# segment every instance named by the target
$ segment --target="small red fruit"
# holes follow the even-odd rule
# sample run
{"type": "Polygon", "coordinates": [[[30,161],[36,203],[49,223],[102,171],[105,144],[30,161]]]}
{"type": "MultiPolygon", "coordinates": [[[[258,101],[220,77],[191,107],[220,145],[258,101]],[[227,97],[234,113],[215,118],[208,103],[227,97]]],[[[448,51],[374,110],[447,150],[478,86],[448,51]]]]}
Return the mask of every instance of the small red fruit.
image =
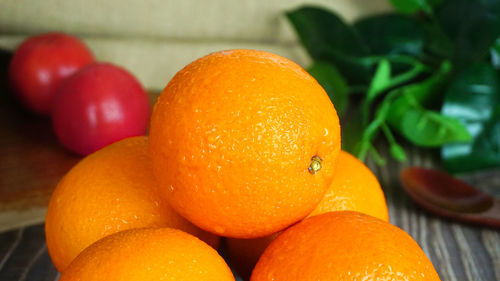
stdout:
{"type": "Polygon", "coordinates": [[[146,93],[139,82],[129,73],[122,68],[106,63],[96,63],[85,67],[66,80],[55,94],[52,115],[52,121],[55,132],[62,144],[73,152],[84,155],[89,154],[109,144],[127,137],[136,136],[145,134],[150,114],[150,104],[146,93]]]}
{"type": "Polygon", "coordinates": [[[94,57],[92,53],[82,41],[75,37],[62,33],[52,32],[31,37],[24,41],[16,50],[11,61],[9,71],[9,81],[12,88],[18,98],[27,108],[36,113],[40,114],[49,115],[54,94],[61,82],[66,78],[84,66],[88,65],[94,61],[94,57]]]}

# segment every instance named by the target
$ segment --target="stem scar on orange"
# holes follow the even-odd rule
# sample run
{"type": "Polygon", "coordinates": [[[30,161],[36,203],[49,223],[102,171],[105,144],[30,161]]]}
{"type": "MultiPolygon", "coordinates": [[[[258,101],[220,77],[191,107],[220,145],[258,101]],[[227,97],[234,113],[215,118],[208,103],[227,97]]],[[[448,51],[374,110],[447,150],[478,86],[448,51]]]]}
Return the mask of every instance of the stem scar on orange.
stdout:
{"type": "Polygon", "coordinates": [[[319,202],[327,189],[334,173],[335,162],[340,150],[340,127],[336,110],[323,89],[312,76],[292,61],[268,52],[251,50],[229,50],[210,54],[191,63],[177,73],[162,92],[153,110],[150,131],[150,146],[155,174],[161,186],[162,193],[176,211],[201,228],[220,235],[243,238],[265,236],[280,230],[307,216],[319,202]]]}
{"type": "MultiPolygon", "coordinates": [[[[320,203],[316,207],[308,216],[309,217],[332,211],[341,211],[346,210],[353,211],[357,211],[380,219],[389,222],[389,218],[388,209],[383,191],[377,178],[367,166],[354,156],[345,151],[341,151],[337,159],[336,170],[334,178],[320,203]]],[[[226,253],[231,264],[237,271],[244,280],[248,280],[252,270],[260,257],[266,248],[281,232],[269,236],[252,239],[244,239],[230,238],[226,239],[226,253]]]]}

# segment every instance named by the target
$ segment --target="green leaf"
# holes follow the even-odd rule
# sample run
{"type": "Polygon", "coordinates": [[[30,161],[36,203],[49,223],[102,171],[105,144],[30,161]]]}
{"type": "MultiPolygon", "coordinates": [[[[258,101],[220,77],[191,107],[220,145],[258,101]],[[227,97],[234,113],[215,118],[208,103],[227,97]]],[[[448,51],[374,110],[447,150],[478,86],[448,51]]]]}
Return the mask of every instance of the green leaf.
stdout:
{"type": "Polygon", "coordinates": [[[431,13],[432,11],[432,7],[437,5],[441,3],[443,1],[441,0],[389,0],[396,9],[397,10],[402,13],[412,14],[421,10],[426,11],[424,12],[431,13]]]}
{"type": "Polygon", "coordinates": [[[379,63],[374,75],[372,79],[365,98],[362,104],[361,110],[363,117],[363,124],[366,125],[368,124],[370,113],[370,107],[374,99],[379,95],[383,93],[383,91],[390,87],[392,81],[391,78],[391,66],[388,60],[382,59],[379,63]]]}
{"type": "Polygon", "coordinates": [[[484,127],[483,131],[476,137],[473,145],[472,146],[472,153],[464,153],[462,146],[451,146],[444,150],[443,151],[443,157],[446,157],[445,166],[451,171],[455,173],[466,172],[500,166],[500,114],[496,114],[484,127]],[[449,155],[453,155],[453,157],[449,157],[449,155]]]}
{"type": "Polygon", "coordinates": [[[428,4],[432,6],[433,7],[440,5],[443,1],[444,0],[427,0],[428,4]]]}
{"type": "Polygon", "coordinates": [[[389,0],[396,9],[397,10],[402,13],[406,13],[411,14],[424,9],[424,6],[427,7],[427,4],[425,0],[389,0]]]}
{"type": "Polygon", "coordinates": [[[480,157],[483,161],[484,164],[483,167],[487,167],[500,166],[500,108],[497,108],[495,113],[485,126],[483,132],[479,134],[474,145],[473,149],[476,155],[481,155],[480,157]]]}
{"type": "Polygon", "coordinates": [[[304,45],[314,59],[320,60],[328,56],[331,49],[336,50],[345,55],[360,56],[367,55],[367,51],[355,30],[347,24],[335,13],[322,8],[310,6],[305,6],[287,13],[287,17],[295,28],[304,45]]]}
{"type": "Polygon", "coordinates": [[[425,42],[424,49],[426,53],[436,56],[440,58],[451,59],[453,54],[454,48],[454,44],[444,31],[441,25],[435,22],[429,23],[424,23],[425,34],[425,42]]]}
{"type": "Polygon", "coordinates": [[[371,102],[379,94],[390,84],[391,80],[391,66],[388,60],[384,59],[379,62],[379,63],[372,80],[366,97],[368,102],[371,102]]]}
{"type": "Polygon", "coordinates": [[[355,23],[354,27],[358,32],[371,50],[373,54],[380,55],[389,55],[406,54],[416,56],[420,56],[422,52],[425,40],[425,31],[423,25],[412,17],[399,14],[387,14],[385,15],[378,15],[364,18],[355,23]]]}
{"type": "Polygon", "coordinates": [[[483,60],[487,55],[489,50],[493,43],[500,35],[500,1],[496,0],[445,0],[436,11],[437,18],[444,31],[454,44],[452,59],[454,65],[458,71],[464,69],[469,65],[483,60]]]}
{"type": "Polygon", "coordinates": [[[490,51],[491,62],[492,64],[496,69],[500,69],[500,38],[497,38],[497,39],[491,48],[490,51]]]}
{"type": "Polygon", "coordinates": [[[401,133],[410,141],[416,145],[427,147],[434,147],[441,146],[444,144],[454,142],[466,142],[471,140],[471,137],[463,124],[456,119],[442,115],[436,112],[415,107],[408,110],[403,116],[401,123],[401,133]]]}
{"type": "Polygon", "coordinates": [[[464,172],[487,167],[498,166],[499,157],[488,143],[493,143],[499,139],[494,139],[498,121],[498,113],[500,105],[500,77],[498,72],[489,64],[482,63],[472,66],[468,68],[451,83],[446,93],[445,100],[442,110],[444,115],[459,119],[465,125],[473,139],[473,142],[460,144],[447,145],[442,148],[442,155],[445,166],[452,172],[464,172]]]}
{"type": "MultiPolygon", "coordinates": [[[[382,59],[380,62],[368,91],[367,96],[364,100],[362,104],[363,124],[367,124],[370,112],[370,108],[372,103],[377,96],[381,94],[385,91],[391,88],[407,83],[412,80],[416,78],[420,73],[427,71],[427,67],[417,61],[418,62],[411,62],[415,65],[409,70],[393,77],[391,77],[391,66],[387,60],[388,59],[382,59]]],[[[403,56],[399,59],[406,58],[406,56],[403,56]]]]}
{"type": "Polygon", "coordinates": [[[348,87],[344,79],[338,71],[334,66],[328,63],[322,62],[316,62],[307,70],[318,82],[325,90],[330,98],[340,116],[342,116],[346,109],[348,100],[348,87]]]}
{"type": "Polygon", "coordinates": [[[435,104],[440,102],[443,96],[442,92],[444,86],[448,80],[451,70],[451,66],[449,62],[445,61],[434,75],[422,82],[410,84],[392,91],[387,97],[395,97],[393,101],[389,101],[391,104],[387,119],[391,126],[395,127],[400,133],[402,126],[401,121],[405,113],[411,108],[417,106],[430,107],[435,104]]]}
{"type": "Polygon", "coordinates": [[[342,20],[337,14],[319,7],[308,6],[304,6],[286,13],[287,17],[297,33],[303,45],[314,60],[330,62],[338,67],[342,74],[348,81],[359,84],[368,82],[370,78],[372,63],[368,60],[364,59],[369,53],[356,31],[342,20]]]}
{"type": "Polygon", "coordinates": [[[445,117],[440,115],[436,112],[424,109],[424,106],[429,107],[441,100],[442,95],[440,95],[444,86],[448,80],[451,70],[451,66],[449,62],[444,62],[436,73],[429,78],[421,82],[408,85],[394,90],[389,93],[387,102],[391,104],[387,117],[387,122],[399,133],[415,144],[422,146],[440,146],[446,143],[470,139],[469,134],[465,131],[464,126],[454,119],[445,117]],[[395,99],[391,102],[391,98],[395,99]]]}
{"type": "Polygon", "coordinates": [[[405,162],[407,159],[406,154],[404,150],[400,145],[394,144],[392,145],[390,145],[390,152],[393,158],[401,162],[405,162]]]}

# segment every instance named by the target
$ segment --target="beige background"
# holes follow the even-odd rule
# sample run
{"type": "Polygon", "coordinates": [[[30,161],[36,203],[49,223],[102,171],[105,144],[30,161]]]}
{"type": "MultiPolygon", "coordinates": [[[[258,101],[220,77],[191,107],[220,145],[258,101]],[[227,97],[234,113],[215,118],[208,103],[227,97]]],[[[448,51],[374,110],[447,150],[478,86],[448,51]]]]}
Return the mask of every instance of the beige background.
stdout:
{"type": "Polygon", "coordinates": [[[267,50],[289,58],[304,66],[309,63],[308,56],[298,43],[294,33],[284,16],[284,12],[306,3],[320,5],[339,12],[344,18],[350,21],[362,15],[386,11],[390,8],[387,0],[317,0],[313,1],[285,0],[214,0],[210,1],[194,0],[148,0],[144,1],[96,0],[0,0],[0,47],[14,49],[27,35],[56,30],[70,32],[85,40],[100,60],[113,62],[126,68],[137,76],[147,89],[161,89],[180,68],[196,58],[217,50],[235,48],[246,48],[267,50]]]}

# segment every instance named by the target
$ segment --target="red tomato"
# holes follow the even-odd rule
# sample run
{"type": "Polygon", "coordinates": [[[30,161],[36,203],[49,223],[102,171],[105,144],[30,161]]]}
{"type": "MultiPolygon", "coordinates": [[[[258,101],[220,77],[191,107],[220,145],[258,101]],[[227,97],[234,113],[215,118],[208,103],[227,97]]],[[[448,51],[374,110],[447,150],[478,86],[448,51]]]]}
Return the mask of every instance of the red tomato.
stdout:
{"type": "Polygon", "coordinates": [[[94,57],[91,51],[78,38],[62,33],[54,33],[43,34],[29,38],[22,43],[15,52],[11,61],[9,71],[9,81],[11,86],[18,98],[27,108],[36,113],[41,114],[49,114],[51,109],[53,96],[57,88],[63,80],[84,66],[94,61],[94,57]]]}
{"type": "Polygon", "coordinates": [[[62,144],[70,150],[79,154],[86,155],[123,138],[145,134],[150,114],[150,104],[146,93],[140,84],[132,75],[122,68],[106,63],[96,63],[85,67],[66,80],[58,90],[55,96],[52,113],[52,121],[55,132],[62,144]]]}

